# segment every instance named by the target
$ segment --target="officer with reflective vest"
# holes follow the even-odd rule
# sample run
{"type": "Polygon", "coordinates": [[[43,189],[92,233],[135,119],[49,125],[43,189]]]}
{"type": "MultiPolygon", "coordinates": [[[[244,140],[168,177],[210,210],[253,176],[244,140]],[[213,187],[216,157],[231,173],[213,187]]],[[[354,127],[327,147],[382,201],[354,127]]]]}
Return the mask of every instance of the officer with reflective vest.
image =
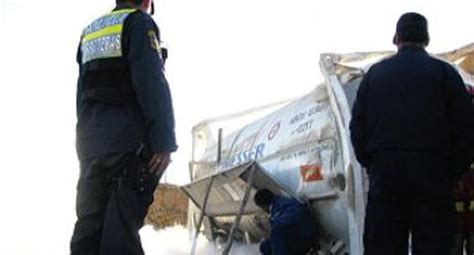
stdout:
{"type": "Polygon", "coordinates": [[[160,46],[160,36],[158,28],[151,17],[147,12],[152,6],[151,0],[116,0],[117,6],[113,11],[95,20],[83,30],[77,56],[80,71],[77,92],[77,121],[76,134],[77,151],[80,162],[80,175],[77,188],[76,222],[70,248],[73,255],[85,254],[89,255],[100,254],[118,255],[123,254],[144,254],[138,232],[141,227],[148,208],[153,200],[153,194],[161,176],[170,162],[170,154],[176,150],[174,119],[170,92],[163,71],[165,53],[160,46]]]}

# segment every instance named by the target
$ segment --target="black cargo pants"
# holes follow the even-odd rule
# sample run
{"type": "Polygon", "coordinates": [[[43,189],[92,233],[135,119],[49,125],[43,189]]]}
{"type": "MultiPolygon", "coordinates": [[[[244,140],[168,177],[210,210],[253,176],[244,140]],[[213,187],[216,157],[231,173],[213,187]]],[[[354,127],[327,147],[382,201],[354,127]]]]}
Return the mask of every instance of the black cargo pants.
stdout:
{"type": "Polygon", "coordinates": [[[376,153],[371,159],[371,166],[369,170],[370,185],[365,222],[364,241],[365,255],[408,255],[409,238],[411,234],[412,255],[449,255],[453,243],[455,224],[452,188],[452,179],[449,175],[446,162],[439,155],[426,153],[389,151],[376,153]]]}
{"type": "Polygon", "coordinates": [[[81,170],[77,190],[76,212],[78,218],[75,226],[70,248],[72,255],[139,255],[144,254],[138,232],[143,225],[148,208],[153,201],[153,193],[159,181],[159,177],[148,174],[148,158],[139,158],[133,153],[103,155],[81,162],[81,170]]]}

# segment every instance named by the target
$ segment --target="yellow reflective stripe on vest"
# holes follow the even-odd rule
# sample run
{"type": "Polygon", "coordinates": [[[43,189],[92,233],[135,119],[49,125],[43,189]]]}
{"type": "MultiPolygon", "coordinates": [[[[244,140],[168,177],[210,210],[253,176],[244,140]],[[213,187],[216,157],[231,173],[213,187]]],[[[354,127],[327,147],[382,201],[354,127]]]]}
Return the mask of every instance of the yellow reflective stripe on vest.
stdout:
{"type": "Polygon", "coordinates": [[[456,213],[457,212],[463,212],[465,211],[464,206],[464,202],[457,201],[459,202],[455,202],[456,213]]]}
{"type": "Polygon", "coordinates": [[[124,9],[122,10],[114,11],[103,16],[97,19],[84,29],[81,40],[82,65],[93,60],[108,58],[121,57],[122,55],[122,47],[121,39],[123,28],[123,24],[128,15],[138,10],[136,9],[124,9]]]}
{"type": "Polygon", "coordinates": [[[109,16],[115,14],[130,13],[135,12],[133,11],[137,11],[137,9],[120,9],[122,10],[117,10],[113,11],[110,13],[103,15],[105,16],[109,16]]]}
{"type": "Polygon", "coordinates": [[[474,200],[471,200],[470,203],[469,207],[469,211],[474,212],[474,200]]]}
{"type": "Polygon", "coordinates": [[[125,18],[131,13],[137,11],[136,9],[126,9],[122,10],[114,11],[103,16],[97,19],[84,29],[83,34],[84,35],[86,35],[97,31],[105,27],[115,25],[122,24],[125,18]]]}
{"type": "Polygon", "coordinates": [[[123,24],[118,24],[120,25],[115,25],[106,27],[98,31],[93,32],[86,35],[82,37],[82,43],[86,43],[87,42],[98,38],[112,35],[117,34],[121,34],[123,28],[123,24]]]}

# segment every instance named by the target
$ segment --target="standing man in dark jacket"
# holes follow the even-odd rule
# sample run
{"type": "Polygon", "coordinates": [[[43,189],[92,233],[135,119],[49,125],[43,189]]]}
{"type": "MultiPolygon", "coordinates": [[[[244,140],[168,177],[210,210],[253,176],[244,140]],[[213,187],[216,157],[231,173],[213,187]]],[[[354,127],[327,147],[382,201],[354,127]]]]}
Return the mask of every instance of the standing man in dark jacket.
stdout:
{"type": "Polygon", "coordinates": [[[451,249],[454,226],[454,212],[452,194],[453,178],[468,168],[469,161],[472,156],[473,114],[462,78],[450,64],[432,57],[424,50],[429,41],[427,21],[422,15],[415,13],[405,13],[398,21],[394,42],[398,47],[397,54],[372,66],[361,83],[353,110],[353,116],[350,126],[352,142],[359,162],[368,170],[370,185],[365,223],[364,244],[366,255],[408,254],[408,241],[411,233],[412,255],[447,255],[451,249]]]}
{"type": "Polygon", "coordinates": [[[71,254],[76,255],[101,255],[144,254],[138,232],[141,227],[148,208],[153,200],[153,193],[161,176],[170,162],[170,154],[177,149],[175,138],[173,112],[170,91],[163,72],[164,61],[158,28],[151,17],[147,12],[152,5],[151,0],[117,0],[117,6],[113,11],[95,20],[83,30],[77,57],[80,70],[77,93],[77,149],[81,170],[77,190],[77,220],[71,242],[71,254]]]}
{"type": "Polygon", "coordinates": [[[309,208],[295,199],[275,195],[269,190],[265,189],[261,189],[254,195],[254,202],[260,207],[270,214],[271,233],[269,238],[261,243],[260,248],[260,252],[264,255],[305,255],[313,247],[317,245],[317,234],[309,208]]]}

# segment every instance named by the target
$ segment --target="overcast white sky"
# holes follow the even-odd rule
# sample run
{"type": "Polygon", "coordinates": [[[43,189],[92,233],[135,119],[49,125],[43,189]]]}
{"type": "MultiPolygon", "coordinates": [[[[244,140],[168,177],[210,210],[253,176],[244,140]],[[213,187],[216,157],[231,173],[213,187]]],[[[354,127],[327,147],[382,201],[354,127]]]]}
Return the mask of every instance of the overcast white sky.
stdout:
{"type": "MultiPolygon", "coordinates": [[[[203,119],[303,94],[310,91],[321,80],[317,58],[321,52],[344,52],[386,50],[394,49],[391,41],[398,16],[407,11],[418,11],[428,17],[431,35],[431,44],[428,50],[432,52],[451,50],[474,41],[472,14],[474,7],[472,0],[461,1],[403,0],[379,1],[253,0],[157,0],[157,13],[155,18],[162,31],[162,38],[169,47],[170,57],[167,64],[167,75],[173,94],[177,127],[177,135],[180,149],[174,156],[168,175],[168,181],[181,184],[187,181],[187,163],[190,157],[190,127],[203,119]]],[[[74,148],[76,71],[75,54],[80,32],[91,20],[113,8],[114,0],[85,0],[79,1],[57,0],[42,1],[26,0],[0,0],[0,182],[0,254],[66,254],[74,220],[75,187],[79,171],[74,148]]]]}

